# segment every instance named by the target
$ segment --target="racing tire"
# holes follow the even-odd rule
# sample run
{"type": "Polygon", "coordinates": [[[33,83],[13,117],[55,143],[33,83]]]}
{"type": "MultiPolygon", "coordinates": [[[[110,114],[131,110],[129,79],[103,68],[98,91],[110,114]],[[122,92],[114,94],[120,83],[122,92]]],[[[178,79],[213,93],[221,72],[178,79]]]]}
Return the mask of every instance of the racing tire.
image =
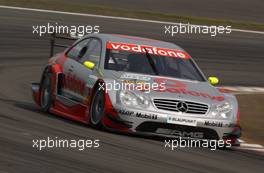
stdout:
{"type": "Polygon", "coordinates": [[[104,115],[105,100],[104,91],[102,90],[97,89],[96,93],[95,93],[93,98],[92,101],[90,113],[90,122],[93,127],[98,128],[103,128],[102,120],[104,115]]]}
{"type": "Polygon", "coordinates": [[[49,110],[52,104],[52,100],[51,87],[51,73],[45,72],[47,73],[44,73],[42,81],[40,87],[40,107],[41,111],[45,112],[49,112],[49,110]]]}

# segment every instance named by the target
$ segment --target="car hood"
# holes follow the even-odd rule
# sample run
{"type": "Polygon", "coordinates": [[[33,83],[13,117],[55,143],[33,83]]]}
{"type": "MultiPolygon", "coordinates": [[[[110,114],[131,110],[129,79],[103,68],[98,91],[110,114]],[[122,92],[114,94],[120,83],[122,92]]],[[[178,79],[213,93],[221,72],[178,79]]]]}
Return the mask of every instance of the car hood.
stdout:
{"type": "Polygon", "coordinates": [[[187,101],[190,101],[212,105],[210,104],[216,104],[225,100],[226,99],[224,94],[220,92],[206,81],[203,82],[199,81],[194,81],[175,78],[160,76],[156,76],[140,74],[127,72],[119,72],[108,70],[105,73],[105,82],[114,85],[114,83],[124,84],[125,83],[131,83],[139,85],[145,85],[145,86],[149,85],[151,89],[147,89],[143,90],[139,90],[143,87],[134,88],[135,92],[140,92],[147,96],[151,99],[171,99],[187,101]]]}

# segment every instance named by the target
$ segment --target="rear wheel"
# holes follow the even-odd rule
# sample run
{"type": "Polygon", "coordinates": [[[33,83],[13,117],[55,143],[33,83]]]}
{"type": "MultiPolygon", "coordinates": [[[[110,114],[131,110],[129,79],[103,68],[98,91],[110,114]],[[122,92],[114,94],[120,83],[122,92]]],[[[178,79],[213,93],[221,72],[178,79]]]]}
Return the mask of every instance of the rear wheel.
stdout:
{"type": "Polygon", "coordinates": [[[45,73],[43,77],[43,79],[41,83],[40,90],[40,106],[42,111],[47,112],[48,112],[52,104],[52,100],[51,87],[51,73],[45,73]]]}
{"type": "Polygon", "coordinates": [[[90,117],[90,121],[92,125],[93,126],[99,128],[103,127],[102,124],[102,119],[104,115],[105,99],[104,95],[104,91],[98,89],[95,94],[92,101],[91,108],[91,112],[90,110],[91,115],[90,117]]]}

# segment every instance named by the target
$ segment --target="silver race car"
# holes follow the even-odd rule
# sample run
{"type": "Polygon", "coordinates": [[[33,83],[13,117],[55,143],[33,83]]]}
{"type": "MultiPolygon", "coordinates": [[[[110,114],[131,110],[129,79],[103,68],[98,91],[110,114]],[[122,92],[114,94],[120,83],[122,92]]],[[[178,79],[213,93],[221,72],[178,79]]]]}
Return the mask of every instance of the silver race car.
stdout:
{"type": "Polygon", "coordinates": [[[130,36],[109,34],[91,34],[78,40],[63,52],[51,57],[42,75],[40,83],[33,83],[32,88],[34,100],[43,111],[47,111],[98,127],[102,127],[123,132],[172,137],[183,137],[216,140],[228,140],[235,144],[240,136],[239,115],[237,100],[233,95],[221,92],[212,85],[218,84],[218,78],[212,77],[206,78],[189,54],[175,44],[162,41],[130,36]]]}

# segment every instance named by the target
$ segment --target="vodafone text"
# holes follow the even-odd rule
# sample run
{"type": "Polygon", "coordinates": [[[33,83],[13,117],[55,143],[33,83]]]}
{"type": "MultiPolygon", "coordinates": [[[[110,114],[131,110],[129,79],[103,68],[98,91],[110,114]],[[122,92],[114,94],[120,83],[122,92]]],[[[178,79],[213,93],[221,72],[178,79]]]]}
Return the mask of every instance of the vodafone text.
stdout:
{"type": "Polygon", "coordinates": [[[189,59],[190,57],[187,53],[181,50],[177,50],[162,48],[150,46],[144,45],[129,44],[125,43],[112,42],[108,42],[107,44],[107,48],[109,49],[125,51],[139,53],[144,53],[148,52],[149,54],[161,56],[167,56],[175,58],[178,58],[189,59]]]}

